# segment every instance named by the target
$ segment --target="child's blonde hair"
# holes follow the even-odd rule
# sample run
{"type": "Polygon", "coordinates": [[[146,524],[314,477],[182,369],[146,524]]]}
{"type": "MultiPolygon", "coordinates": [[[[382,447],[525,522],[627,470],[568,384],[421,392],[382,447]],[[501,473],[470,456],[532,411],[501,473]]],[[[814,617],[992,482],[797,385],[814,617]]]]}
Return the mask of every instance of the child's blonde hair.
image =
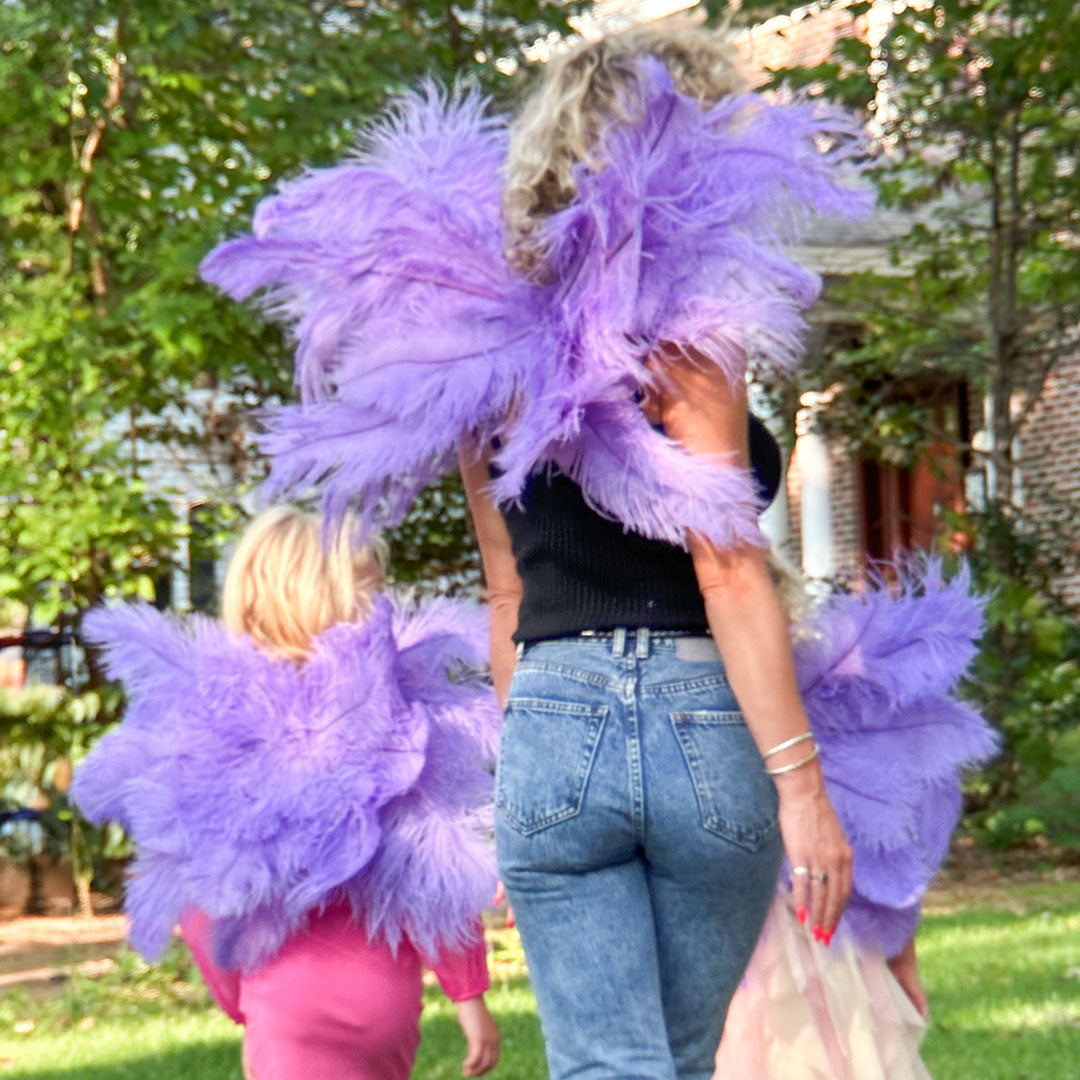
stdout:
{"type": "Polygon", "coordinates": [[[229,629],[249,635],[257,645],[270,652],[296,660],[306,660],[312,640],[335,623],[362,621],[371,611],[372,597],[385,583],[384,545],[355,546],[349,521],[334,534],[331,544],[324,544],[322,521],[291,506],[278,506],[259,515],[246,530],[229,564],[222,596],[222,616],[229,629]]]}

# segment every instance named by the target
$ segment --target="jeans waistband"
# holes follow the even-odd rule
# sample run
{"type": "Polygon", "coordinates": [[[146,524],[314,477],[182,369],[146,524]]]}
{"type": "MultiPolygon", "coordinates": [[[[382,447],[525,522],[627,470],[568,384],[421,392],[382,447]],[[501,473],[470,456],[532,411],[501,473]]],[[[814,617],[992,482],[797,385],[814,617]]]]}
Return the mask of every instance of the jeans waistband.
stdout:
{"type": "MultiPolygon", "coordinates": [[[[683,641],[705,644],[716,650],[710,635],[693,631],[653,629],[648,627],[617,627],[610,630],[598,631],[586,630],[572,636],[545,640],[569,642],[581,639],[588,641],[598,640],[611,643],[612,657],[620,658],[631,652],[638,659],[649,658],[651,642],[675,639],[683,641]]],[[[527,645],[544,645],[545,641],[518,643],[516,656],[521,657],[527,645]]]]}

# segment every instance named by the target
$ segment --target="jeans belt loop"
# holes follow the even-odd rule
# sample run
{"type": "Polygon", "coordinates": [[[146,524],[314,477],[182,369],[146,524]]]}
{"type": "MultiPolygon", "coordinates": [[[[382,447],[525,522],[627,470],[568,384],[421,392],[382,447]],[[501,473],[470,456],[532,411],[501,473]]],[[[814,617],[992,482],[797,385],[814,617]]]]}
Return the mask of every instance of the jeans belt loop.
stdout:
{"type": "Polygon", "coordinates": [[[642,660],[649,658],[650,644],[650,631],[647,626],[637,627],[636,633],[635,658],[642,660]]]}
{"type": "Polygon", "coordinates": [[[616,658],[621,658],[625,653],[626,648],[627,632],[626,627],[615,627],[613,634],[612,647],[612,656],[616,658]]]}

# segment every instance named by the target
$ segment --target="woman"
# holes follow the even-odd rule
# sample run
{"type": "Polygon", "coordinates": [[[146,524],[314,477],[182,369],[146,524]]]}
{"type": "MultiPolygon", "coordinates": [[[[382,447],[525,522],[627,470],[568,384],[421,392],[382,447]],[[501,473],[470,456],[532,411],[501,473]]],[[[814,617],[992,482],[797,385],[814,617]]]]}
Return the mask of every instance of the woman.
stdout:
{"type": "Polygon", "coordinates": [[[541,88],[509,127],[474,97],[427,92],[402,99],[351,163],[300,179],[258,209],[253,236],[224,244],[205,260],[203,274],[238,299],[269,285],[271,306],[294,324],[303,404],[279,411],[262,446],[273,456],[272,491],[321,488],[331,518],[356,501],[373,527],[396,524],[419,489],[447,468],[458,446],[493,604],[492,661],[497,690],[508,708],[497,786],[499,861],[522,930],[554,1077],[707,1080],[727,1004],[754,945],[772,895],[783,849],[794,865],[794,901],[819,940],[828,943],[850,891],[851,854],[826,794],[796,683],[784,618],[766,569],[757,517],[762,502],[749,467],[745,358],[782,368],[795,362],[818,280],[784,255],[792,224],[811,213],[853,216],[868,200],[843,182],[848,124],[819,107],[771,105],[744,93],[729,46],[713,34],[681,24],[585,43],[547,67],[541,88]]]}
{"type": "MultiPolygon", "coordinates": [[[[796,684],[786,625],[761,548],[745,543],[723,549],[699,533],[688,536],[689,551],[630,532],[591,508],[565,475],[532,474],[520,505],[501,513],[490,495],[487,457],[463,454],[462,470],[482,552],[492,607],[492,663],[497,692],[507,707],[497,783],[497,849],[501,873],[522,934],[553,1077],[710,1077],[726,1007],[751,954],[775,888],[782,846],[796,868],[796,904],[820,941],[831,940],[850,888],[851,855],[825,791],[796,684]]],[[[511,255],[527,265],[544,216],[566,207],[575,195],[575,172],[591,159],[599,133],[641,107],[636,60],[658,54],[681,88],[708,98],[733,77],[721,47],[704,33],[665,37],[643,32],[582,47],[548,67],[543,86],[518,120],[507,163],[511,255]]],[[[647,358],[656,379],[641,402],[644,413],[685,453],[749,466],[746,394],[742,385],[705,354],[659,342],[647,358]]]]}

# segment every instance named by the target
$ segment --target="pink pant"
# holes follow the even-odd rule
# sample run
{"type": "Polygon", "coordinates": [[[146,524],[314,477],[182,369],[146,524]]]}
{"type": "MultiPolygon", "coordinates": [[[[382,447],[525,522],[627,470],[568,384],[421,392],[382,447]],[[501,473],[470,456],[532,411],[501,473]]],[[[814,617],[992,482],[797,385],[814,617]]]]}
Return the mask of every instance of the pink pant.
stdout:
{"type": "MultiPolygon", "coordinates": [[[[214,964],[209,951],[209,920],[203,913],[189,912],[182,922],[183,934],[215,999],[234,1020],[245,1025],[244,1056],[246,1074],[252,1080],[408,1080],[420,1040],[419,1021],[422,1005],[421,956],[407,940],[393,955],[387,945],[371,943],[343,905],[313,918],[308,929],[293,936],[268,965],[246,977],[223,971],[214,964]]],[[[432,965],[450,998],[461,1001],[485,992],[488,984],[483,937],[461,954],[432,965]]]]}

